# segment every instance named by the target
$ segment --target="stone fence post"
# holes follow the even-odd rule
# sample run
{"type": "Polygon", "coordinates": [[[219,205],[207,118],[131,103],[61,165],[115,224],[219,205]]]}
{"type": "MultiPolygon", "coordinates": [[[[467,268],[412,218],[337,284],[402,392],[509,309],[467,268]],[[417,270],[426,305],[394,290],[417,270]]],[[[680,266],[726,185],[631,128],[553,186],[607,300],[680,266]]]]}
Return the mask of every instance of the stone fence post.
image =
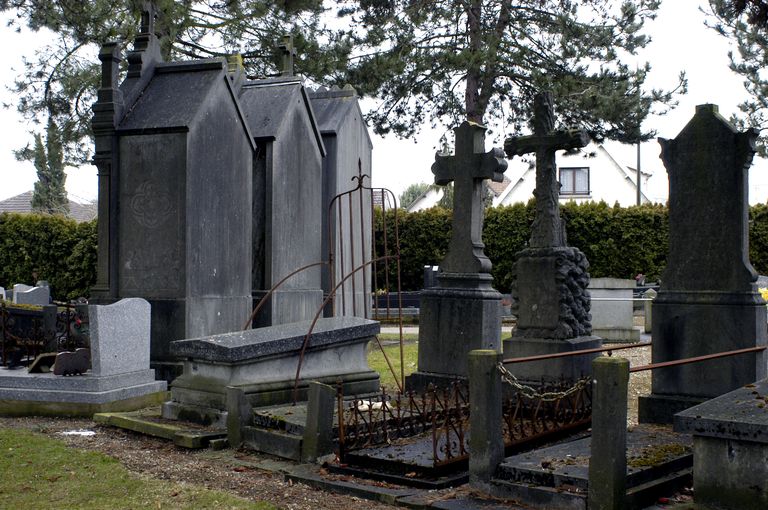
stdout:
{"type": "Polygon", "coordinates": [[[591,452],[589,466],[588,510],[620,510],[625,508],[626,490],[626,472],[627,395],[629,375],[629,361],[623,358],[599,357],[592,362],[593,383],[591,452]]]}
{"type": "MultiPolygon", "coordinates": [[[[653,301],[643,301],[644,309],[644,333],[651,333],[652,329],[652,309],[653,301]]],[[[647,289],[642,295],[643,298],[650,299],[652,300],[656,298],[658,293],[653,289],[647,289]]]]}
{"type": "Polygon", "coordinates": [[[503,355],[495,350],[474,350],[469,352],[468,369],[470,404],[469,473],[470,486],[486,492],[490,491],[490,481],[497,467],[504,458],[504,446],[502,432],[502,381],[497,366],[503,355]]]}

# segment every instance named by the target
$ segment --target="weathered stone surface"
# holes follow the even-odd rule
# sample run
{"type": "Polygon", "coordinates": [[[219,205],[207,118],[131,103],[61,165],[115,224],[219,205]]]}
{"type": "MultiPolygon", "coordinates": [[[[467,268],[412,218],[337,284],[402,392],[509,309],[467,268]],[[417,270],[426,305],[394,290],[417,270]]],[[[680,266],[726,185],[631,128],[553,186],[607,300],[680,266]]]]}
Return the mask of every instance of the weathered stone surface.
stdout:
{"type": "Polygon", "coordinates": [[[504,457],[504,442],[501,427],[498,426],[502,421],[502,382],[497,366],[502,357],[497,350],[475,350],[469,353],[469,391],[472,396],[470,403],[470,428],[469,449],[470,453],[469,466],[470,486],[489,492],[490,482],[498,466],[504,457]]]}
{"type": "MultiPolygon", "coordinates": [[[[654,344],[652,359],[654,363],[762,345],[768,342],[766,308],[756,289],[757,275],[748,260],[747,211],[748,168],[754,153],[755,132],[738,133],[718,113],[715,105],[698,106],[695,116],[674,140],[660,140],[663,160],[670,178],[670,238],[668,262],[659,292],[653,304],[652,332],[654,344]]],[[[663,416],[649,408],[656,406],[671,411],[679,411],[693,399],[706,400],[765,377],[768,358],[764,351],[682,366],[654,370],[652,376],[652,395],[640,399],[640,418],[655,417],[671,421],[672,417],[665,412],[663,416]],[[676,408],[671,400],[681,400],[676,408]]]]}
{"type": "Polygon", "coordinates": [[[674,418],[675,431],[694,434],[694,486],[696,503],[724,509],[760,509],[768,507],[768,411],[765,404],[768,393],[768,380],[764,379],[713,399],[679,413],[674,418]]]}
{"type": "Polygon", "coordinates": [[[150,305],[146,300],[138,298],[128,298],[111,305],[89,305],[88,310],[93,374],[99,376],[113,375],[145,370],[150,366],[150,305]]]}
{"type": "MultiPolygon", "coordinates": [[[[172,349],[177,356],[190,359],[231,363],[235,363],[262,358],[277,354],[294,353],[302,348],[306,335],[310,332],[311,321],[300,322],[217,335],[206,338],[183,340],[173,342],[172,349]]],[[[352,317],[320,318],[312,330],[312,335],[308,348],[313,349],[357,339],[371,337],[379,332],[381,326],[375,321],[352,317]]]]}

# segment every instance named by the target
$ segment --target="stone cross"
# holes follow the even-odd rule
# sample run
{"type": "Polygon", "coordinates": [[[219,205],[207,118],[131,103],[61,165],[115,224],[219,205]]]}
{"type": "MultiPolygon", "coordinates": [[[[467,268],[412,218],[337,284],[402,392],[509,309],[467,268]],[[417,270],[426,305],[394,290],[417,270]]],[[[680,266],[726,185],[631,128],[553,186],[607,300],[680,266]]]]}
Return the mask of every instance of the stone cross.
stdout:
{"type": "Polygon", "coordinates": [[[281,76],[294,76],[294,58],[296,54],[296,50],[293,43],[293,35],[285,35],[283,38],[283,42],[277,48],[281,50],[282,54],[281,76]]]}
{"type": "Polygon", "coordinates": [[[454,182],[454,195],[452,236],[447,254],[441,265],[442,272],[452,273],[490,273],[491,263],[483,252],[482,233],[484,206],[484,179],[491,179],[498,182],[502,181],[507,164],[501,149],[495,148],[486,153],[484,146],[486,127],[465,121],[455,131],[455,155],[447,156],[437,152],[432,169],[436,184],[443,185],[454,182]]]}
{"type": "Polygon", "coordinates": [[[557,179],[556,150],[568,150],[583,147],[589,142],[589,137],[584,130],[576,128],[554,131],[554,115],[551,92],[538,93],[534,100],[534,115],[532,121],[534,135],[507,138],[504,144],[504,150],[509,158],[533,152],[536,154],[536,186],[534,193],[536,200],[536,216],[533,223],[530,245],[533,248],[566,246],[565,232],[559,215],[559,193],[560,185],[557,179]]]}

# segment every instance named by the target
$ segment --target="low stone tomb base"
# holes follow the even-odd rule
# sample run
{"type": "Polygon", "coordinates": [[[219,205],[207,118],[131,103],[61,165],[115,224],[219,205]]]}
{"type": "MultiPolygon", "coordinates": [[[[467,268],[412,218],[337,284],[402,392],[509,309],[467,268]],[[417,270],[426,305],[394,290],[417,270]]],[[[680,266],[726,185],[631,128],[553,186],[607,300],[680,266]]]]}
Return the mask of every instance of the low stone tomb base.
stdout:
{"type": "MultiPolygon", "coordinates": [[[[184,359],[184,373],[171,384],[171,400],[163,405],[162,417],[169,419],[179,419],[225,427],[227,415],[227,386],[242,389],[251,407],[274,405],[292,401],[300,351],[311,325],[311,320],[292,323],[173,342],[172,347],[174,354],[184,359]]],[[[308,381],[318,381],[334,386],[341,380],[345,395],[376,393],[379,388],[379,376],[367,364],[366,346],[380,330],[379,322],[353,317],[320,318],[315,325],[301,365],[298,400],[306,400],[308,381]]]]}
{"type": "MultiPolygon", "coordinates": [[[[531,383],[543,381],[567,380],[575,381],[591,373],[591,362],[600,353],[592,353],[583,355],[558,358],[547,360],[509,364],[505,366],[520,380],[531,383]]],[[[584,336],[575,338],[562,340],[558,339],[524,338],[513,337],[503,340],[503,355],[504,359],[578,351],[586,349],[598,348],[602,347],[602,340],[594,336],[584,336]]]]}
{"type": "Polygon", "coordinates": [[[81,376],[64,377],[48,373],[31,374],[24,370],[10,370],[0,369],[0,414],[7,416],[48,415],[75,416],[90,416],[97,412],[119,411],[132,410],[161,403],[166,397],[166,382],[154,380],[154,371],[149,369],[136,372],[105,376],[98,376],[89,372],[81,376]]]}
{"type": "MultiPolygon", "coordinates": [[[[652,362],[656,363],[764,345],[768,342],[768,329],[766,325],[766,307],[756,292],[734,293],[700,291],[675,292],[660,292],[653,305],[653,339],[652,362]]],[[[652,370],[652,393],[639,399],[638,411],[640,422],[672,423],[674,414],[702,402],[729,392],[741,386],[766,377],[768,353],[761,351],[690,364],[652,370]]]]}
{"type": "Polygon", "coordinates": [[[639,342],[641,330],[633,325],[633,290],[637,287],[634,279],[602,278],[592,278],[588,288],[591,299],[591,322],[593,335],[600,337],[605,342],[639,342]]]}
{"type": "Polygon", "coordinates": [[[466,379],[468,368],[468,352],[477,349],[501,350],[501,294],[491,287],[492,279],[489,274],[465,273],[442,273],[438,278],[440,286],[423,290],[421,300],[418,362],[418,371],[406,378],[406,389],[421,392],[430,384],[440,387],[445,387],[457,379],[466,379]]]}
{"type": "Polygon", "coordinates": [[[694,448],[694,503],[713,508],[747,510],[768,508],[768,401],[768,380],[764,379],[756,383],[751,384],[681,412],[674,417],[674,427],[676,431],[693,434],[694,448]]]}

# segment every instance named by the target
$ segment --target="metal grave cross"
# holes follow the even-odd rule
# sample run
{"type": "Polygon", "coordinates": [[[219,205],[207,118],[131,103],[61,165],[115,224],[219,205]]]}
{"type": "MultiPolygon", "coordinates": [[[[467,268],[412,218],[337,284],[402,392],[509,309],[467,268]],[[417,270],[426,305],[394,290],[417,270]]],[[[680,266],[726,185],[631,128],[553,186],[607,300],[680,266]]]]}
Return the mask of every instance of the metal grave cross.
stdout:
{"type": "Polygon", "coordinates": [[[437,185],[445,185],[454,181],[454,196],[452,230],[452,236],[447,254],[441,264],[442,271],[452,273],[489,273],[491,268],[491,262],[483,253],[482,232],[484,205],[484,179],[491,179],[498,182],[503,181],[503,173],[507,167],[507,162],[501,149],[495,148],[485,153],[485,127],[478,124],[465,121],[455,129],[455,156],[446,156],[439,153],[434,157],[436,161],[431,167],[437,185]]]}
{"type": "Polygon", "coordinates": [[[507,138],[504,144],[504,150],[509,158],[533,152],[536,154],[536,186],[534,192],[536,200],[536,215],[532,225],[532,233],[529,246],[538,248],[545,247],[558,247],[566,245],[565,232],[561,222],[559,211],[559,195],[560,185],[557,179],[556,162],[556,150],[569,150],[586,146],[589,141],[589,136],[583,129],[575,128],[554,131],[554,115],[551,92],[544,92],[536,95],[534,102],[534,115],[532,119],[533,135],[507,138]]]}

